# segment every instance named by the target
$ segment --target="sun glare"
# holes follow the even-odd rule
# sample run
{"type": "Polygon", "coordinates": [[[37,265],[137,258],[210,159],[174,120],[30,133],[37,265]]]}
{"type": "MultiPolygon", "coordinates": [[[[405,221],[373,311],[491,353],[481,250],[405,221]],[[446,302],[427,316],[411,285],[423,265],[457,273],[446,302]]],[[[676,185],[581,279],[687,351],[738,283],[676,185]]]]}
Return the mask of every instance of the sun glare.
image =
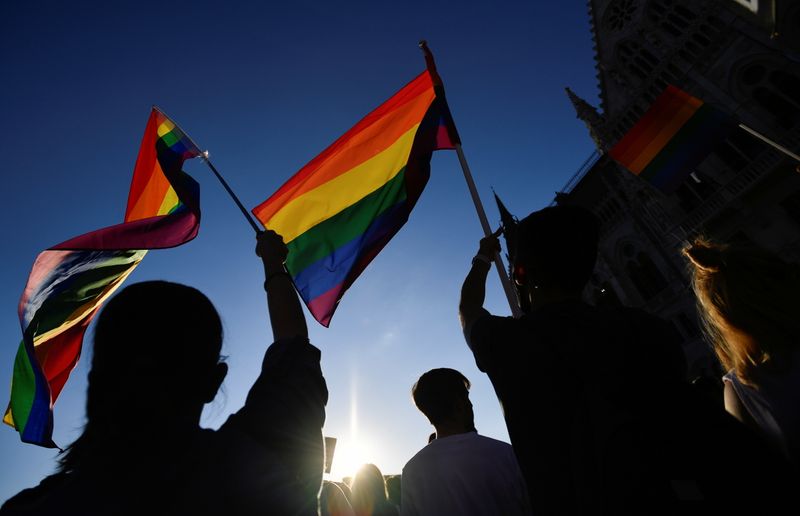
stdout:
{"type": "Polygon", "coordinates": [[[366,463],[375,463],[374,451],[369,443],[360,438],[355,439],[339,440],[336,445],[331,465],[330,480],[339,481],[346,477],[352,477],[361,466],[366,463]]]}
{"type": "Polygon", "coordinates": [[[352,375],[350,387],[350,407],[349,436],[338,436],[330,466],[331,471],[328,477],[330,480],[339,481],[346,477],[352,477],[363,464],[376,462],[375,450],[369,440],[364,438],[359,432],[358,413],[359,409],[357,379],[356,375],[352,375]]]}

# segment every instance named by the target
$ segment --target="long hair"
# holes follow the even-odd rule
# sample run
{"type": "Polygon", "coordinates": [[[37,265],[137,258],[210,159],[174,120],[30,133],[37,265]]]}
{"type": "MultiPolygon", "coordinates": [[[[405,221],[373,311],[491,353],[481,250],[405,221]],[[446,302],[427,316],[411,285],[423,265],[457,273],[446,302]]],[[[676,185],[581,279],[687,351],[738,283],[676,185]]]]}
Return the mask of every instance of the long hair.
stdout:
{"type": "Polygon", "coordinates": [[[732,370],[745,382],[756,383],[757,372],[762,367],[781,367],[785,362],[784,356],[796,349],[800,338],[800,272],[796,265],[788,264],[776,256],[756,247],[734,244],[719,244],[700,238],[682,251],[688,259],[700,315],[704,328],[712,343],[716,354],[725,369],[732,370]]]}
{"type": "Polygon", "coordinates": [[[221,321],[215,308],[207,297],[193,287],[162,281],[148,281],[128,286],[111,299],[99,315],[94,332],[93,353],[88,382],[86,411],[87,421],[81,436],[70,445],[59,460],[59,472],[69,472],[93,462],[107,463],[112,460],[110,452],[116,448],[140,447],[145,450],[160,435],[168,431],[169,415],[198,402],[203,383],[212,372],[219,360],[223,334],[221,321]]]}
{"type": "Polygon", "coordinates": [[[358,516],[370,516],[375,512],[381,510],[389,503],[387,494],[385,481],[382,473],[376,465],[372,464],[365,464],[359,468],[355,475],[351,486],[352,492],[352,506],[358,516]]]}

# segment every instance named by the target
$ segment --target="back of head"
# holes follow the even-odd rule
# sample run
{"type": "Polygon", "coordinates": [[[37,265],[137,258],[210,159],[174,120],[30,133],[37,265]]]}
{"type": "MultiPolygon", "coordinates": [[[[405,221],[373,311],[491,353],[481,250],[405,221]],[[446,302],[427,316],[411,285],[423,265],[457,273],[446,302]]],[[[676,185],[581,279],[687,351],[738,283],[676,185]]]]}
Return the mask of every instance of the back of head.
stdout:
{"type": "Polygon", "coordinates": [[[215,394],[217,386],[209,381],[216,373],[222,341],[222,326],[218,313],[206,296],[192,287],[163,281],[149,281],[130,285],[109,300],[99,315],[94,332],[94,344],[87,396],[87,424],[83,434],[61,461],[62,469],[69,470],[91,453],[98,454],[101,443],[115,445],[121,440],[142,442],[157,432],[168,433],[170,419],[194,411],[215,394]]]}
{"type": "Polygon", "coordinates": [[[386,504],[388,500],[385,481],[382,473],[376,465],[372,464],[365,464],[358,469],[353,479],[351,487],[352,493],[352,505],[357,514],[372,514],[373,510],[386,504]]]}
{"type": "Polygon", "coordinates": [[[89,418],[93,418],[92,396],[102,394],[91,388],[93,383],[102,383],[104,395],[123,396],[127,402],[145,398],[156,382],[163,397],[172,391],[181,391],[182,398],[172,399],[170,403],[180,403],[185,396],[191,396],[218,363],[222,340],[222,326],[218,313],[208,298],[196,289],[185,285],[163,281],[150,281],[130,285],[109,301],[99,316],[94,333],[94,343],[90,381],[89,418]]]}
{"type": "Polygon", "coordinates": [[[417,381],[412,388],[412,396],[416,406],[431,422],[435,426],[445,420],[454,416],[456,407],[460,401],[468,399],[468,392],[471,385],[468,379],[461,372],[447,368],[437,368],[424,373],[417,381]]]}
{"type": "Polygon", "coordinates": [[[319,497],[320,501],[320,512],[321,516],[351,516],[355,514],[349,501],[346,495],[339,484],[331,481],[325,480],[322,487],[319,497]]]}
{"type": "Polygon", "coordinates": [[[698,239],[683,251],[688,259],[701,318],[714,344],[715,350],[724,367],[733,370],[744,380],[751,380],[756,366],[769,363],[779,365],[783,355],[795,349],[800,338],[800,299],[797,294],[800,288],[800,271],[796,265],[788,264],[775,255],[751,245],[713,243],[704,239],[698,239]]]}
{"type": "Polygon", "coordinates": [[[385,480],[386,482],[387,496],[390,502],[399,507],[400,506],[402,490],[402,480],[401,475],[395,475],[389,475],[385,480]]]}
{"type": "Polygon", "coordinates": [[[517,247],[513,253],[512,260],[516,268],[522,267],[527,278],[527,282],[539,287],[559,288],[568,291],[581,291],[591,276],[597,255],[598,235],[598,223],[596,217],[589,211],[579,206],[557,205],[534,212],[520,221],[517,230],[517,247]]]}

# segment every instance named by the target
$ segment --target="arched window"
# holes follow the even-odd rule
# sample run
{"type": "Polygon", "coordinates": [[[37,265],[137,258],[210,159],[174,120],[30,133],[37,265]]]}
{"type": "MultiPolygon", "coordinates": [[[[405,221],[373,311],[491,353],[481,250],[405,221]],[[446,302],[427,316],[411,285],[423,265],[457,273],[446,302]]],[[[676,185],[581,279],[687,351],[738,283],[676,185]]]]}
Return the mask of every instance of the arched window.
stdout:
{"type": "Polygon", "coordinates": [[[628,76],[640,83],[648,79],[660,62],[659,58],[642,46],[638,41],[628,40],[620,43],[617,47],[617,61],[622,65],[628,76]]]}
{"type": "Polygon", "coordinates": [[[778,126],[787,129],[795,127],[800,121],[800,77],[796,68],[789,68],[784,63],[772,62],[768,60],[759,60],[743,66],[738,73],[738,88],[746,99],[754,99],[758,107],[770,115],[778,126]]]}
{"type": "Polygon", "coordinates": [[[690,9],[688,6],[679,4],[673,0],[654,0],[650,3],[648,16],[651,22],[673,37],[678,38],[684,34],[697,17],[697,13],[690,9]]]}

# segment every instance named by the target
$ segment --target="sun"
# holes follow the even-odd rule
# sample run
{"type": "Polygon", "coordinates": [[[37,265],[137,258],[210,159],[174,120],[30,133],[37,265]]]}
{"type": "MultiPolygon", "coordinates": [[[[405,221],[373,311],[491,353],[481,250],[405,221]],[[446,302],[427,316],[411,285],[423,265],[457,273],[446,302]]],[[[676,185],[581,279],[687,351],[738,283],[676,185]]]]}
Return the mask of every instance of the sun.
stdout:
{"type": "Polygon", "coordinates": [[[361,466],[367,463],[374,463],[375,459],[374,450],[372,446],[362,438],[349,438],[345,440],[338,440],[335,446],[334,453],[331,464],[330,480],[339,481],[346,477],[352,477],[361,466]]]}

